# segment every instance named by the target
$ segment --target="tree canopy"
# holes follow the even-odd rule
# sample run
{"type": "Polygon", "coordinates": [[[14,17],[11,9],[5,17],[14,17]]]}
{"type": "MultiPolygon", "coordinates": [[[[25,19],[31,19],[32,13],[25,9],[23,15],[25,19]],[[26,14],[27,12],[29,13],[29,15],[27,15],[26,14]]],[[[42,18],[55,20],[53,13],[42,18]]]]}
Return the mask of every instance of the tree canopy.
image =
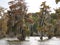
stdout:
{"type": "Polygon", "coordinates": [[[59,2],[60,2],[60,0],[55,0],[56,4],[59,2]]]}

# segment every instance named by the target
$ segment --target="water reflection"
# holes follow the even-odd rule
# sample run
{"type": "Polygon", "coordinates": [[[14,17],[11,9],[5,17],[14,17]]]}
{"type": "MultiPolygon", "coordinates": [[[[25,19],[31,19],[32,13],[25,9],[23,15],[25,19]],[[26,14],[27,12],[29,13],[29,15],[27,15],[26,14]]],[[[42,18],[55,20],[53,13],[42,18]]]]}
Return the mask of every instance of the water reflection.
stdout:
{"type": "Polygon", "coordinates": [[[60,38],[53,37],[52,39],[40,42],[39,45],[60,45],[60,38]]]}
{"type": "Polygon", "coordinates": [[[4,40],[0,40],[0,45],[8,45],[8,42],[4,40]]]}
{"type": "Polygon", "coordinates": [[[17,42],[13,41],[15,42],[9,42],[6,40],[17,40],[17,38],[11,38],[13,39],[9,38],[8,39],[6,38],[0,40],[0,45],[60,45],[60,38],[53,37],[53,38],[49,40],[45,40],[48,38],[46,36],[43,41],[42,40],[41,42],[39,37],[30,37],[28,38],[27,36],[26,41],[17,42]]]}
{"type": "Polygon", "coordinates": [[[34,37],[36,38],[30,37],[30,42],[29,40],[30,44],[31,45],[38,45],[38,43],[39,37],[34,37]]]}

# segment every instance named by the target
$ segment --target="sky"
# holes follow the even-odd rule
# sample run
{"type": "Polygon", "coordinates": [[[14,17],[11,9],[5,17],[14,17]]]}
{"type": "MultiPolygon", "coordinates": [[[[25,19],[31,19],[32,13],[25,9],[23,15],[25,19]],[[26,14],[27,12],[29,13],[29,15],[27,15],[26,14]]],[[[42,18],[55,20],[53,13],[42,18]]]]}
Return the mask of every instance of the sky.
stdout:
{"type": "MultiPolygon", "coordinates": [[[[57,5],[55,2],[55,0],[25,0],[25,3],[26,1],[28,8],[27,6],[28,10],[28,13],[32,13],[33,11],[33,13],[41,11],[40,10],[40,6],[42,2],[46,1],[46,4],[50,6],[51,8],[49,9],[53,12],[55,11],[52,9],[55,9],[59,7],[60,7],[60,1],[57,5]]],[[[9,7],[8,2],[12,0],[0,0],[0,6],[7,8],[9,7]]]]}

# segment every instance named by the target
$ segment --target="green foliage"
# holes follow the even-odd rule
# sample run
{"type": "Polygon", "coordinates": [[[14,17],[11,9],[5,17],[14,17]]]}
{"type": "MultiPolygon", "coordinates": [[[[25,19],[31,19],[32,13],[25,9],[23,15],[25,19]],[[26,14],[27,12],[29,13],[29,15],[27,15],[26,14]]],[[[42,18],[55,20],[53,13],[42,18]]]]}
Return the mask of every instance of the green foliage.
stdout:
{"type": "Polygon", "coordinates": [[[54,13],[51,14],[51,19],[50,23],[53,25],[55,25],[55,23],[57,19],[57,15],[54,13]]]}
{"type": "MultiPolygon", "coordinates": [[[[9,31],[15,32],[18,33],[19,31],[16,31],[21,29],[17,27],[21,27],[22,30],[23,30],[23,28],[24,28],[24,34],[23,35],[25,35],[25,36],[30,36],[30,34],[31,32],[30,32],[31,30],[30,29],[31,24],[33,24],[32,27],[33,28],[33,32],[37,32],[38,31],[42,32],[43,33],[44,32],[46,34],[47,33],[49,35],[49,34],[52,35],[53,33],[51,32],[51,28],[48,27],[50,24],[54,26],[53,29],[56,27],[55,25],[57,25],[56,22],[59,23],[59,19],[60,19],[59,15],[60,15],[60,8],[59,8],[55,10],[55,13],[51,13],[51,14],[49,13],[48,9],[50,9],[50,7],[46,5],[46,2],[42,2],[41,6],[42,6],[42,8],[40,8],[40,12],[32,13],[30,15],[26,14],[26,11],[23,11],[22,10],[20,11],[20,9],[18,9],[18,11],[16,10],[13,11],[13,8],[16,9],[16,7],[14,7],[14,6],[10,5],[11,7],[10,7],[12,10],[8,11],[8,14],[9,14],[8,18],[10,19],[8,20],[7,25],[3,24],[4,23],[4,21],[0,19],[0,26],[2,22],[3,25],[2,25],[2,27],[5,27],[5,28],[2,28],[5,29],[6,27],[7,26],[9,31]],[[33,23],[29,23],[28,21],[33,22],[33,23]],[[25,27],[23,27],[23,24],[25,25],[25,27]],[[16,13],[13,13],[13,12],[16,12],[16,13]],[[51,19],[50,21],[49,19],[51,19]],[[27,22],[26,20],[28,20],[27,22]],[[24,17],[24,16],[26,16],[24,17]],[[49,16],[51,16],[49,17],[49,16]],[[16,18],[18,18],[16,19],[16,18]],[[58,20],[58,21],[57,20],[58,20]],[[18,28],[18,29],[17,29],[18,28]],[[45,29],[46,28],[46,29],[45,29]]],[[[22,7],[21,4],[20,4],[21,2],[20,2],[19,5],[17,5],[17,7],[20,6],[22,7]]],[[[58,3],[60,0],[56,0],[56,3],[58,3]]],[[[4,11],[4,10],[2,10],[3,8],[0,8],[0,11],[4,11]]],[[[27,10],[25,9],[26,7],[24,7],[24,10],[27,10]]],[[[60,27],[58,26],[57,28],[60,27]]],[[[23,34],[21,33],[21,35],[23,34]]],[[[0,27],[1,28],[1,26],[0,27]]],[[[11,3],[12,4],[12,3],[11,3]]],[[[24,4],[23,4],[24,5],[24,4]]],[[[52,26],[51,26],[52,27],[52,26]]],[[[58,32],[58,31],[57,31],[58,32]]],[[[58,34],[58,33],[57,34],[58,34]]]]}
{"type": "Polygon", "coordinates": [[[57,19],[57,15],[54,13],[52,13],[51,16],[52,19],[57,19]]]}
{"type": "Polygon", "coordinates": [[[27,35],[25,36],[30,36],[30,30],[27,29],[25,34],[27,35]]]}

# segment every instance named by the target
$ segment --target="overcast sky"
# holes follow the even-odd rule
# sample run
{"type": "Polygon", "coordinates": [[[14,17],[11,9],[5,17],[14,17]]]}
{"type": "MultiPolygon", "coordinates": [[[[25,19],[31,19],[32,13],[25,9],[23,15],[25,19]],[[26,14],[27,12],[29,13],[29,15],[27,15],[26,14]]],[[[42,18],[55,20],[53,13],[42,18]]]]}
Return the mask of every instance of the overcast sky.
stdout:
{"type": "MultiPolygon", "coordinates": [[[[55,0],[26,0],[26,1],[28,8],[28,12],[34,12],[32,13],[37,12],[39,12],[39,9],[42,2],[46,1],[46,4],[50,6],[52,11],[52,13],[53,11],[54,13],[53,8],[57,8],[60,7],[60,1],[57,5],[55,2],[55,0]]],[[[7,8],[8,8],[8,2],[12,0],[0,0],[0,6],[7,8]]]]}

